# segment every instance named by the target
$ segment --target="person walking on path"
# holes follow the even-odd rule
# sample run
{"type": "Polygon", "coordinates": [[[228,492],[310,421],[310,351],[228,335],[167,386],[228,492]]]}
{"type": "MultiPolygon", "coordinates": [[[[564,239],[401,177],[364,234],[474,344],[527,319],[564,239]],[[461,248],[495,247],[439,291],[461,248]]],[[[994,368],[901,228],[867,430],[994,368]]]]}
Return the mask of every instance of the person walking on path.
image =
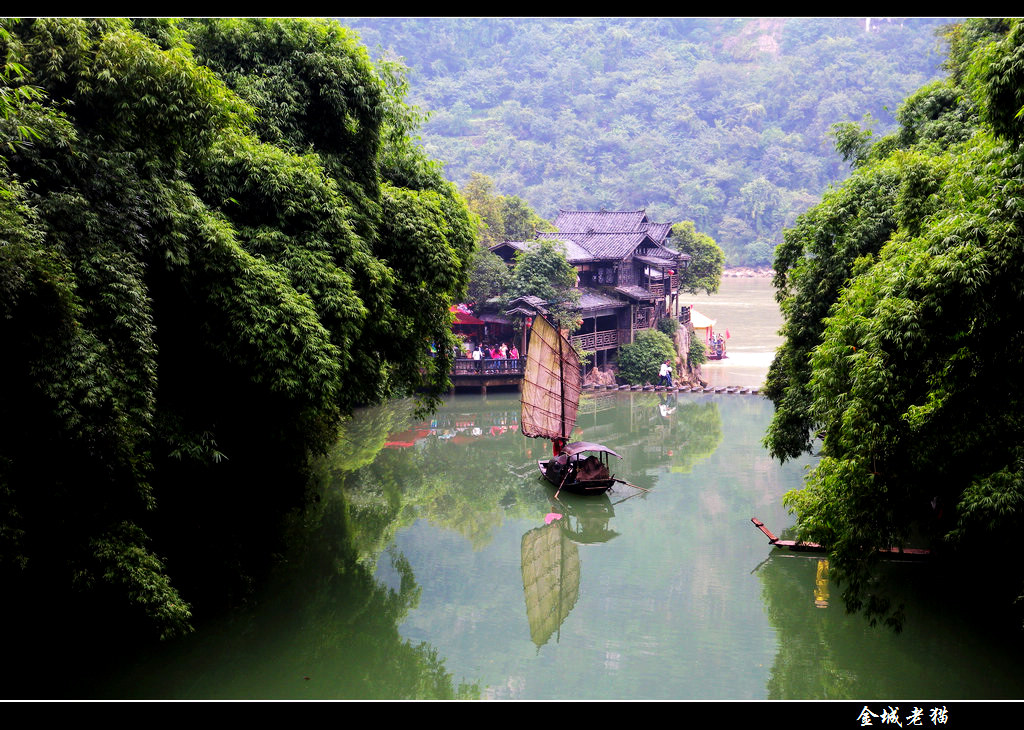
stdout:
{"type": "Polygon", "coordinates": [[[661,366],[659,373],[660,377],[659,385],[663,385],[667,387],[672,387],[672,379],[671,368],[667,359],[661,366]]]}

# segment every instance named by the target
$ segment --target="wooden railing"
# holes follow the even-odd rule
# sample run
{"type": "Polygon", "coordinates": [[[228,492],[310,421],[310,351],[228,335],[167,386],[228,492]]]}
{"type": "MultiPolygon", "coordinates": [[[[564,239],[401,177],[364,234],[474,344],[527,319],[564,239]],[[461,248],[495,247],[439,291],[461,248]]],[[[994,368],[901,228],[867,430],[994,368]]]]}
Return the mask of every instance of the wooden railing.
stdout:
{"type": "Polygon", "coordinates": [[[648,288],[651,294],[656,297],[662,297],[671,292],[677,292],[679,284],[677,275],[672,275],[668,281],[669,287],[666,293],[666,282],[664,279],[657,282],[651,282],[648,288]]]}
{"type": "Polygon", "coordinates": [[[653,327],[656,325],[655,307],[640,307],[635,310],[634,319],[634,329],[645,329],[653,327]]]}
{"type": "Polygon", "coordinates": [[[506,375],[521,374],[524,361],[523,359],[488,359],[476,360],[459,358],[455,360],[452,375],[506,375]]]}
{"type": "Polygon", "coordinates": [[[585,351],[595,351],[601,349],[606,349],[617,346],[618,342],[618,330],[606,330],[575,335],[571,337],[572,344],[585,351]]]}

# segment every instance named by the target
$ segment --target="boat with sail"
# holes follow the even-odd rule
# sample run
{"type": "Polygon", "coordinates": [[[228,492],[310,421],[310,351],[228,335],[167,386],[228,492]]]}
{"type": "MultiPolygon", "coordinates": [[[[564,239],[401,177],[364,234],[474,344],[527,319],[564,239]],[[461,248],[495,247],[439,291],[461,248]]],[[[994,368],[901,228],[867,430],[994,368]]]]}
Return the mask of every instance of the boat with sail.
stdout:
{"type": "Polygon", "coordinates": [[[551,439],[553,446],[552,459],[538,461],[538,466],[545,479],[557,487],[556,496],[563,489],[573,493],[587,495],[602,494],[608,491],[616,481],[609,469],[610,456],[622,457],[613,450],[593,442],[569,442],[569,437],[575,427],[583,377],[578,356],[574,348],[546,317],[538,313],[532,321],[522,388],[520,430],[526,437],[551,439]]]}

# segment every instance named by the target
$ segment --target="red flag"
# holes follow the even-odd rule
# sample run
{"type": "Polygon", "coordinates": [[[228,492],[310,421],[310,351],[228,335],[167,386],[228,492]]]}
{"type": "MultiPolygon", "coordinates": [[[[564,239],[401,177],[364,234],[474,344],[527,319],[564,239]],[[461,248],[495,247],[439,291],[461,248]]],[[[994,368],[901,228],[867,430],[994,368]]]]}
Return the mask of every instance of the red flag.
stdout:
{"type": "Polygon", "coordinates": [[[729,339],[730,337],[729,331],[727,328],[726,333],[726,339],[729,339]]]}

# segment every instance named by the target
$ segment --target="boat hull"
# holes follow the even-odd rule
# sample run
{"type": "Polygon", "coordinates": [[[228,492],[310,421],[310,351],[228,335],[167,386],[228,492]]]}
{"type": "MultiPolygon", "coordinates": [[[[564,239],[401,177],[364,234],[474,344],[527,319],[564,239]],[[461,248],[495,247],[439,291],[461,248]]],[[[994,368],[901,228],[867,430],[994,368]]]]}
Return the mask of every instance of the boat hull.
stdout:
{"type": "Polygon", "coordinates": [[[581,495],[596,495],[603,494],[612,488],[615,482],[614,478],[591,480],[578,480],[572,475],[563,481],[563,474],[555,472],[549,468],[549,462],[541,459],[538,463],[538,467],[543,477],[555,487],[568,492],[581,495]]]}

